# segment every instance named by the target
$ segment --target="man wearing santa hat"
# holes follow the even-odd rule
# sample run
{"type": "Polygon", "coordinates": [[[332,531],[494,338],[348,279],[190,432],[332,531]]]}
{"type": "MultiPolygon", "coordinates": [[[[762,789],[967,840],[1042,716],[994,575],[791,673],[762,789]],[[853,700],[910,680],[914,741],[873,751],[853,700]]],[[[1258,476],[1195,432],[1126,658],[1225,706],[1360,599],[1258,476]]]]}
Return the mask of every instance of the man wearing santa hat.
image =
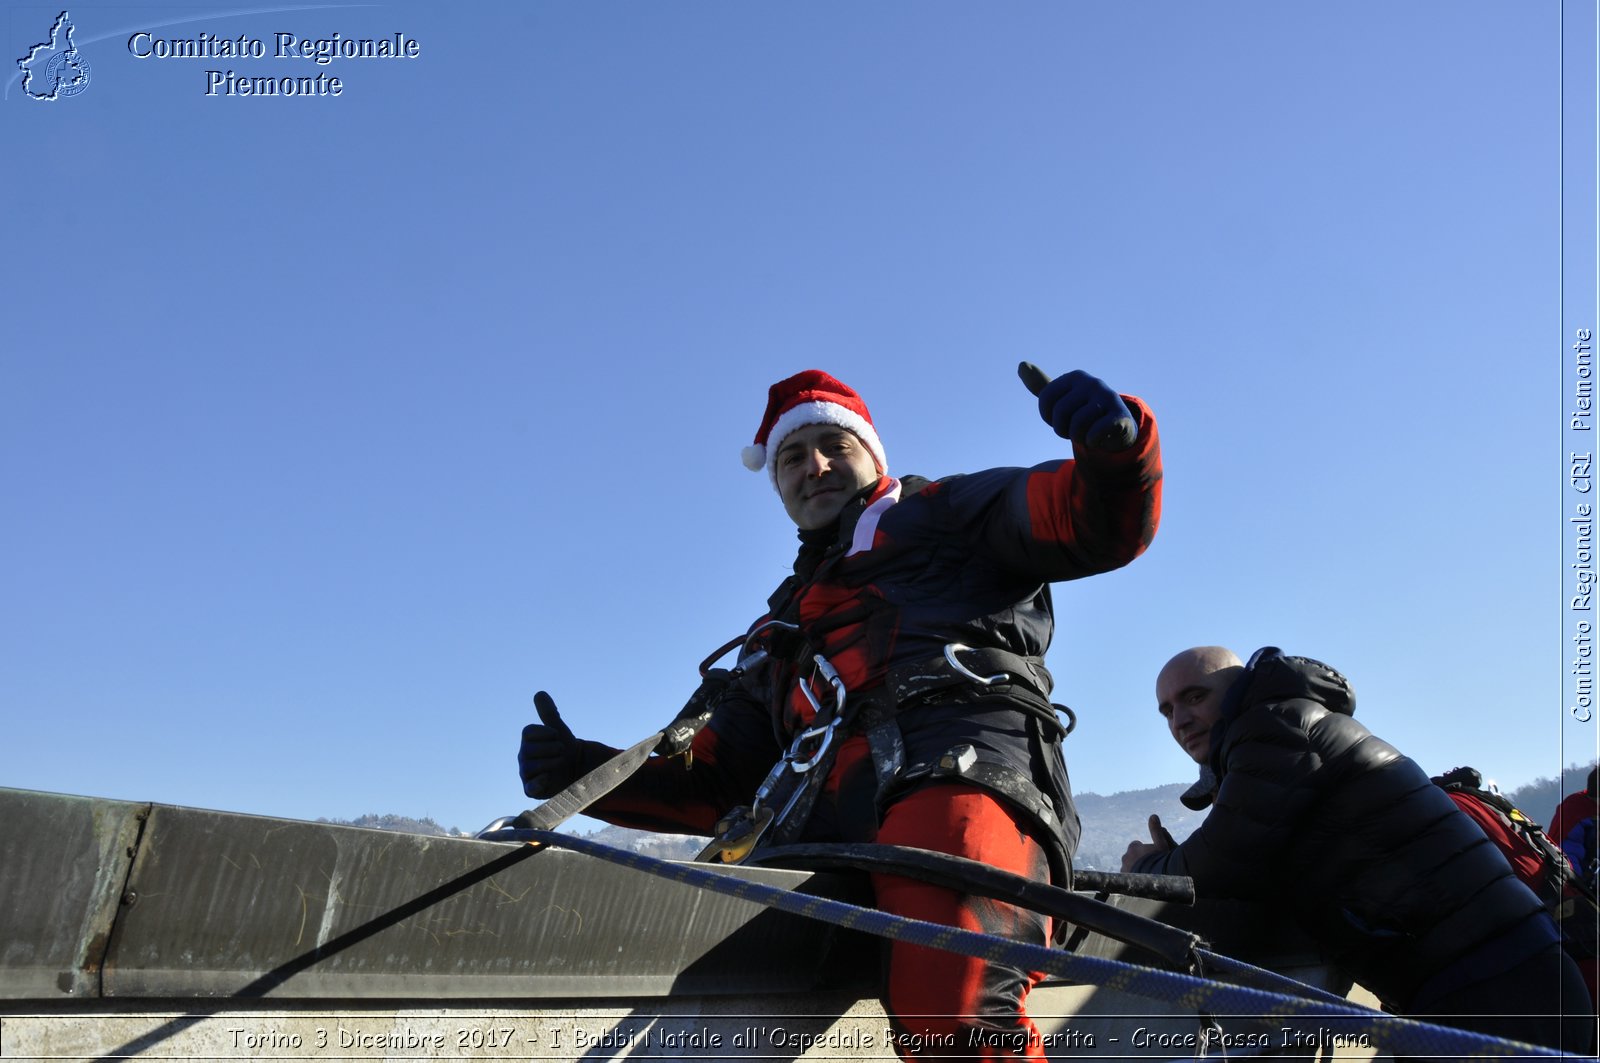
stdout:
{"type": "MultiPolygon", "coordinates": [[[[1148,546],[1159,522],[1162,473],[1155,421],[1145,405],[1079,370],[1051,380],[1027,365],[1023,372],[1045,422],[1073,445],[1073,459],[936,479],[894,477],[868,408],[853,388],[817,369],[775,383],[745,466],[767,473],[800,536],[794,573],[773,593],[761,618],[735,643],[742,651],[732,669],[713,669],[654,757],[586,812],[625,827],[716,835],[706,858],[738,861],[755,847],[802,842],[873,842],[935,850],[1066,886],[1080,831],[1060,744],[1066,732],[1050,699],[1052,680],[1042,661],[1054,631],[1051,585],[1125,566],[1148,546]]],[[[902,1055],[1044,1059],[1041,1041],[1023,1006],[1036,974],[898,941],[891,945],[884,999],[902,1055]]],[[[1045,916],[893,874],[872,875],[877,905],[887,912],[1041,944],[1051,936],[1045,916]]],[[[525,728],[518,763],[527,795],[547,799],[617,752],[605,745],[576,739],[543,691],[535,698],[541,722],[525,728]]]]}

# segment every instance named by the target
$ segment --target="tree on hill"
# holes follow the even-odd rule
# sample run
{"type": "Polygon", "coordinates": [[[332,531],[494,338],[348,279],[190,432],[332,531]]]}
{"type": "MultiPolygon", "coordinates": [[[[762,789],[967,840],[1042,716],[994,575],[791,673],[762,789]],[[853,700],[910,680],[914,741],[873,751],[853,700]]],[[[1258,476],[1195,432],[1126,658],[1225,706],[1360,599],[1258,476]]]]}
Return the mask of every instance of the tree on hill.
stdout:
{"type": "Polygon", "coordinates": [[[1526,815],[1542,826],[1548,826],[1552,815],[1560,802],[1566,795],[1583,789],[1589,773],[1595,766],[1593,762],[1585,763],[1574,762],[1565,767],[1558,778],[1541,777],[1509,791],[1503,791],[1505,797],[1526,815]]]}
{"type": "Polygon", "coordinates": [[[431,836],[460,837],[469,835],[456,828],[446,829],[431,818],[415,818],[393,814],[365,814],[353,820],[330,818],[319,818],[318,822],[431,836]]]}

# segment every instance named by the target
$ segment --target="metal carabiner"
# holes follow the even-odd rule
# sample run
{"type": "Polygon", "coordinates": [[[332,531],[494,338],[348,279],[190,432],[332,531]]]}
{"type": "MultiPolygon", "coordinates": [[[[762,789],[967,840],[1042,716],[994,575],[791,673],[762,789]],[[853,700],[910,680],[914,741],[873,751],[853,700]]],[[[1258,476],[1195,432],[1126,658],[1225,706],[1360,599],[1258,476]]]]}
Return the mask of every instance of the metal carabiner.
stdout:
{"type": "MultiPolygon", "coordinates": [[[[843,722],[848,691],[837,671],[823,655],[817,653],[813,659],[818,671],[831,687],[834,701],[832,713],[825,724],[814,725],[797,736],[785,757],[797,775],[808,771],[817,764],[823,755],[831,747],[837,727],[843,722]],[[820,737],[821,741],[815,751],[804,761],[799,760],[799,749],[806,740],[820,737]]],[[[816,716],[823,715],[823,707],[804,678],[797,678],[796,683],[801,693],[810,704],[816,716]]]]}
{"type": "Polygon", "coordinates": [[[823,711],[822,704],[812,692],[809,685],[803,678],[796,679],[796,686],[802,695],[808,702],[811,706],[814,715],[821,715],[823,711]]]}
{"type": "Polygon", "coordinates": [[[487,836],[494,834],[500,831],[514,828],[515,816],[503,816],[495,819],[474,835],[474,839],[483,839],[487,836]]]}
{"type": "Polygon", "coordinates": [[[750,806],[751,810],[755,811],[765,807],[766,802],[775,789],[779,781],[787,770],[790,762],[790,755],[786,752],[773,766],[756,791],[750,806]]]}
{"type": "Polygon", "coordinates": [[[701,662],[699,672],[703,679],[719,659],[732,650],[739,648],[740,656],[730,671],[736,675],[749,671],[768,656],[767,651],[761,648],[751,651],[750,644],[768,629],[775,627],[798,631],[800,625],[770,618],[755,625],[744,634],[726,642],[701,662]]]}
{"type": "Polygon", "coordinates": [[[977,674],[959,662],[954,653],[961,651],[971,651],[973,648],[964,644],[953,642],[944,646],[944,658],[953,670],[964,677],[982,686],[991,686],[1007,681],[1011,678],[1009,673],[1002,672],[986,677],[977,674]]]}
{"type": "Polygon", "coordinates": [[[747,636],[739,636],[722,645],[702,661],[698,670],[702,678],[706,677],[717,661],[730,651],[743,645],[747,640],[747,636]]]}
{"type": "Polygon", "coordinates": [[[803,774],[814,768],[831,746],[841,719],[836,715],[825,724],[812,727],[800,733],[796,738],[785,758],[791,770],[798,774],[803,774]],[[816,748],[806,760],[799,760],[799,749],[804,742],[814,738],[820,738],[816,748]]]}
{"type": "Polygon", "coordinates": [[[780,620],[774,618],[763,621],[752,627],[745,637],[743,644],[747,649],[750,642],[770,628],[778,627],[791,631],[801,630],[799,624],[780,620]]]}
{"type": "Polygon", "coordinates": [[[818,654],[814,656],[814,661],[820,673],[832,688],[835,701],[835,717],[841,717],[844,711],[847,694],[847,690],[838,672],[824,656],[818,654]]]}
{"type": "Polygon", "coordinates": [[[768,658],[769,652],[763,645],[751,650],[751,644],[765,632],[774,628],[780,628],[787,631],[800,631],[799,624],[774,619],[770,619],[755,626],[747,635],[741,646],[741,654],[735,664],[733,671],[737,674],[750,671],[768,658]]]}

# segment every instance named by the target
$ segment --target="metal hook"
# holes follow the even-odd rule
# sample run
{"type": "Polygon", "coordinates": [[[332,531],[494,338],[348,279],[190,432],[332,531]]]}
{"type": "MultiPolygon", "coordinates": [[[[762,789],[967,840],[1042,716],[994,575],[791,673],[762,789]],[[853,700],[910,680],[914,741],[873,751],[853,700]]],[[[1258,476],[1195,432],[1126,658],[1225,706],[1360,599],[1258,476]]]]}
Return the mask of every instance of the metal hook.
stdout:
{"type": "Polygon", "coordinates": [[[701,662],[699,672],[702,678],[706,677],[715,663],[731,650],[738,648],[742,652],[731,671],[736,674],[746,672],[766,658],[767,652],[763,648],[750,652],[750,644],[767,630],[774,627],[798,631],[798,624],[772,619],[757,623],[744,634],[726,642],[701,662]]]}
{"type": "Polygon", "coordinates": [[[973,648],[964,644],[951,642],[944,647],[944,657],[947,662],[957,673],[982,686],[991,686],[1007,681],[1011,678],[1009,673],[1002,672],[986,677],[978,675],[965,666],[955,657],[955,653],[961,651],[969,651],[973,648]]]}

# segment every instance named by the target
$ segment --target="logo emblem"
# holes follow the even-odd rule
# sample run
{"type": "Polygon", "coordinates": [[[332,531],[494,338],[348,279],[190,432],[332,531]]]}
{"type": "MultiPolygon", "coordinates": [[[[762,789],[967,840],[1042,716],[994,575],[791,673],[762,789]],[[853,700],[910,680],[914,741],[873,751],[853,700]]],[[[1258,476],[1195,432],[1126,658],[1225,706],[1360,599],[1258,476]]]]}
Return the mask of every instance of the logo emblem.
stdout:
{"type": "Polygon", "coordinates": [[[90,66],[72,42],[75,28],[68,11],[63,10],[52,27],[47,41],[33,46],[25,56],[16,61],[23,75],[21,85],[23,92],[34,100],[51,101],[77,95],[87,88],[91,75],[90,66]]]}

